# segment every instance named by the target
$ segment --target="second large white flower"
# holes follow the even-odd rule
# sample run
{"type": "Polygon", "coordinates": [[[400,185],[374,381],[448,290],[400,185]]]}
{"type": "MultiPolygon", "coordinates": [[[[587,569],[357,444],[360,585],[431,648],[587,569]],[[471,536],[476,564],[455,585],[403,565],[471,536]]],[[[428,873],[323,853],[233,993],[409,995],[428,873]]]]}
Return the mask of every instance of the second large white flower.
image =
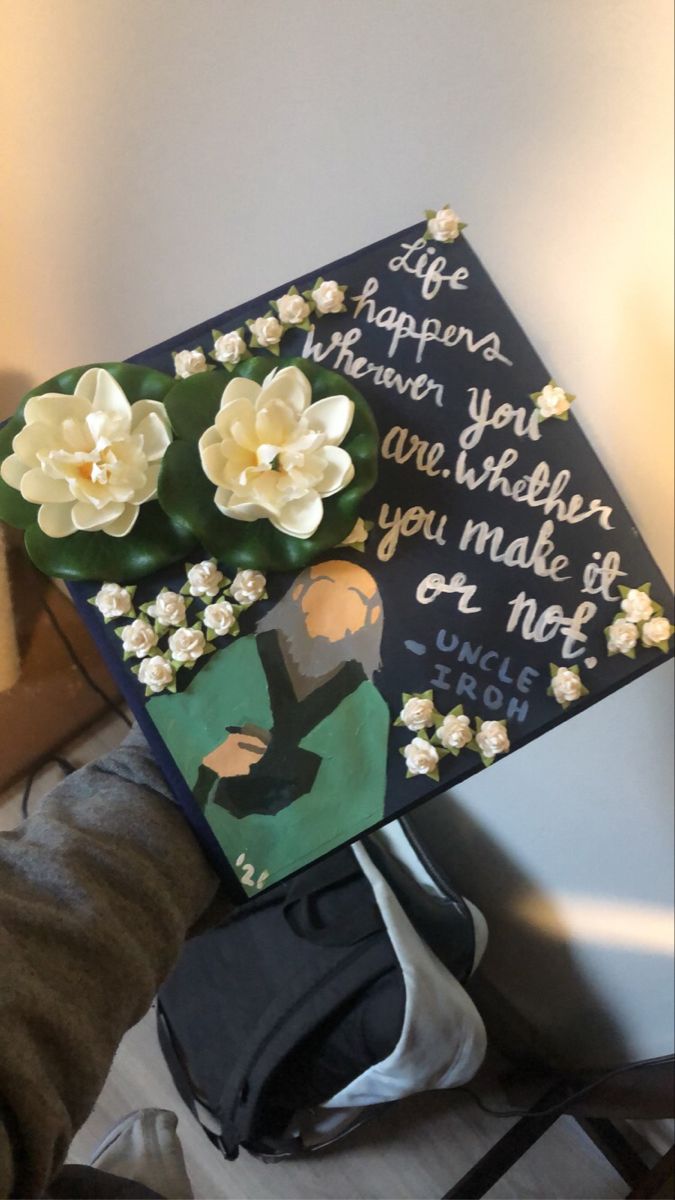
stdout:
{"type": "Polygon", "coordinates": [[[232,380],[224,390],[215,424],[205,431],[198,444],[205,476],[216,486],[215,504],[225,516],[249,522],[264,518],[284,534],[306,539],[316,531],[323,517],[323,500],[344,489],[355,475],[351,456],[341,445],[352,424],[355,404],[345,395],[330,396],[312,403],[311,385],[304,373],[294,366],[269,372],[262,385],[241,376],[232,380]]]}
{"type": "Polygon", "coordinates": [[[163,403],[145,398],[131,405],[119,383],[105,368],[91,368],[83,373],[72,395],[48,393],[31,397],[24,408],[25,426],[15,437],[12,444],[13,453],[2,463],[1,476],[6,483],[18,489],[25,500],[39,505],[38,524],[47,537],[60,538],[78,531],[101,531],[118,538],[127,535],[139,517],[140,505],[156,496],[161,460],[173,436],[163,403]]]}

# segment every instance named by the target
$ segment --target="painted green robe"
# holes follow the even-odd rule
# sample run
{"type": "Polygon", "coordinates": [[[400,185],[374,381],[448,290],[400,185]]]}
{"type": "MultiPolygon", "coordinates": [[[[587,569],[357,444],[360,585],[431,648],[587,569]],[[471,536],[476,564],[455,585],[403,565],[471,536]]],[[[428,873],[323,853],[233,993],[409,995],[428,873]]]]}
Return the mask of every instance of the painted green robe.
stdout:
{"type": "MultiPolygon", "coordinates": [[[[298,741],[299,748],[319,756],[318,768],[311,789],[274,814],[254,813],[237,817],[209,797],[203,812],[231,865],[238,865],[238,875],[251,891],[263,872],[268,872],[267,883],[274,882],[352,838],[383,818],[388,738],[390,721],[387,705],[371,681],[364,679],[298,741]]],[[[185,691],[175,695],[166,694],[149,699],[148,712],[190,787],[194,789],[202,759],[225,740],[228,727],[254,726],[273,731],[274,722],[268,682],[256,637],[248,635],[213,655],[185,691]]]]}

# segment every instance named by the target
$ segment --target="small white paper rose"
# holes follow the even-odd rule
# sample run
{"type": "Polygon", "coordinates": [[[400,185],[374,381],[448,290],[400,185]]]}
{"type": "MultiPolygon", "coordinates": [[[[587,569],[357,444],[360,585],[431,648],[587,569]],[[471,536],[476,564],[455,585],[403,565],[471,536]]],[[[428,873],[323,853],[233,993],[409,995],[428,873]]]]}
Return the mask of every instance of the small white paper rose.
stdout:
{"type": "Polygon", "coordinates": [[[660,616],[655,616],[645,622],[642,627],[641,634],[642,645],[646,647],[655,647],[667,648],[669,640],[673,633],[674,628],[666,617],[660,616]]]}
{"type": "Polygon", "coordinates": [[[566,707],[588,693],[578,673],[568,668],[559,667],[551,679],[550,691],[554,698],[561,706],[566,707]]]}
{"type": "Polygon", "coordinates": [[[205,596],[212,598],[216,596],[224,581],[224,576],[213,560],[205,560],[190,567],[187,572],[187,589],[193,597],[205,596]]]}
{"type": "Polygon", "coordinates": [[[638,629],[635,623],[626,619],[620,618],[606,629],[609,655],[620,653],[633,657],[638,638],[638,629]]]}
{"type": "Polygon", "coordinates": [[[427,740],[416,736],[411,743],[403,748],[403,753],[408,773],[413,776],[422,775],[432,775],[436,773],[439,762],[439,754],[435,747],[427,740]]]}
{"type": "Polygon", "coordinates": [[[444,243],[452,243],[457,239],[465,226],[451,207],[446,205],[435,212],[429,210],[427,224],[427,235],[434,240],[444,243]]]}
{"type": "Polygon", "coordinates": [[[147,614],[161,625],[167,627],[184,625],[186,621],[186,605],[184,597],[168,589],[160,592],[153,602],[149,604],[145,610],[147,614]]]}
{"type": "Polygon", "coordinates": [[[207,606],[204,610],[201,617],[205,626],[218,636],[223,636],[229,633],[236,624],[236,615],[233,607],[227,600],[223,600],[207,606]]]}
{"type": "Polygon", "coordinates": [[[436,738],[445,749],[460,750],[467,746],[472,739],[473,733],[470,724],[470,718],[463,714],[447,714],[437,729],[436,738]]]}
{"type": "Polygon", "coordinates": [[[133,606],[132,591],[115,583],[104,583],[93,599],[93,603],[106,621],[127,616],[131,611],[133,606]]]}
{"type": "Polygon", "coordinates": [[[277,349],[283,335],[284,330],[279,320],[270,314],[248,322],[254,345],[270,350],[277,349]]]}
{"type": "Polygon", "coordinates": [[[214,424],[199,439],[199,451],[204,474],[217,487],[213,502],[226,517],[249,522],[264,518],[284,534],[304,539],[313,535],[323,519],[323,499],[345,489],[355,474],[351,456],[341,445],[351,428],[355,403],[345,395],[326,396],[312,404],[311,382],[299,368],[292,366],[269,372],[261,385],[242,377],[234,377],[225,388],[214,424]]]}
{"type": "Polygon", "coordinates": [[[627,591],[621,603],[621,607],[627,620],[635,624],[639,624],[649,619],[655,611],[655,607],[648,593],[643,590],[632,588],[627,591]]]}
{"type": "Polygon", "coordinates": [[[78,531],[101,531],[113,537],[125,537],[135,525],[142,504],[155,498],[161,461],[173,435],[163,403],[146,398],[131,405],[119,383],[107,369],[95,367],[83,372],[72,395],[45,393],[29,398],[24,409],[25,425],[12,440],[13,453],[2,462],[0,474],[8,485],[19,490],[25,500],[39,505],[38,525],[48,537],[62,538],[78,531]]]}
{"type": "Polygon", "coordinates": [[[209,369],[203,350],[200,347],[193,350],[184,350],[173,353],[175,375],[178,378],[187,378],[193,375],[205,372],[209,369]]]}
{"type": "Polygon", "coordinates": [[[205,637],[201,630],[186,628],[179,628],[168,639],[169,650],[173,661],[180,664],[190,664],[195,662],[209,650],[205,637]]]}
{"type": "Polygon", "coordinates": [[[157,646],[158,637],[151,625],[144,619],[138,618],[129,625],[117,631],[121,639],[125,656],[134,656],[140,659],[146,657],[157,646]]]}
{"type": "Polygon", "coordinates": [[[310,306],[301,294],[286,293],[278,299],[276,303],[279,320],[286,325],[299,325],[306,320],[310,313],[310,306]]]}
{"type": "Polygon", "coordinates": [[[138,668],[137,677],[150,693],[159,693],[172,685],[174,680],[174,671],[171,664],[159,654],[143,659],[138,668]]]}
{"type": "Polygon", "coordinates": [[[483,722],[476,734],[475,740],[483,758],[492,759],[498,755],[508,752],[510,748],[510,743],[506,727],[499,721],[490,721],[483,722]]]}
{"type": "Polygon", "coordinates": [[[323,315],[345,311],[344,299],[346,290],[333,280],[319,281],[311,293],[311,297],[317,312],[323,315]]]}
{"type": "Polygon", "coordinates": [[[400,723],[413,732],[417,732],[433,724],[435,711],[432,698],[411,696],[406,702],[400,712],[399,717],[400,723]]]}
{"type": "Polygon", "coordinates": [[[234,366],[247,356],[247,349],[245,341],[238,331],[232,331],[225,334],[214,335],[214,348],[211,356],[218,362],[226,366],[234,366]]]}
{"type": "Polygon", "coordinates": [[[258,601],[264,596],[266,588],[266,578],[264,574],[252,569],[246,569],[237,572],[229,590],[235,601],[239,604],[248,606],[258,601]]]}
{"type": "Polygon", "coordinates": [[[540,422],[553,418],[567,421],[572,403],[575,397],[571,394],[567,393],[552,380],[539,391],[529,395],[534,403],[537,410],[537,417],[540,422]]]}

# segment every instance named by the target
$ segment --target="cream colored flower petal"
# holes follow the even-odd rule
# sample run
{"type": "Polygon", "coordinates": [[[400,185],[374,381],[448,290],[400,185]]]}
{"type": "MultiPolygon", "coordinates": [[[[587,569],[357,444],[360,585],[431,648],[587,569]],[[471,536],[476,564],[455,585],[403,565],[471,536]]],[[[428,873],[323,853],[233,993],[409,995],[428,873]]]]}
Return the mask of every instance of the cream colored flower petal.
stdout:
{"type": "Polygon", "coordinates": [[[307,421],[311,429],[324,434],[328,443],[334,446],[340,445],[352,424],[354,413],[354,403],[347,396],[338,395],[319,400],[310,406],[306,414],[307,421]]]}
{"type": "Polygon", "coordinates": [[[30,466],[35,466],[39,465],[38,453],[44,453],[58,448],[59,444],[57,428],[41,422],[25,426],[14,438],[12,444],[13,451],[23,462],[30,466]]]}
{"type": "Polygon", "coordinates": [[[337,446],[328,445],[322,448],[321,454],[326,466],[322,477],[317,486],[317,490],[320,495],[325,497],[335,494],[347,486],[354,476],[354,464],[348,452],[337,446]]]}
{"type": "Polygon", "coordinates": [[[314,492],[309,492],[304,497],[290,502],[284,506],[278,514],[270,518],[274,527],[287,534],[302,539],[308,538],[316,531],[323,517],[323,506],[321,498],[314,492]]]}
{"type": "Polygon", "coordinates": [[[221,482],[225,465],[225,462],[222,451],[222,442],[203,447],[200,440],[199,449],[201,462],[204,473],[211,483],[218,484],[221,482]]]}
{"type": "Polygon", "coordinates": [[[131,407],[131,426],[132,432],[136,432],[136,428],[150,413],[154,414],[161,420],[167,431],[171,432],[171,426],[167,411],[163,402],[157,400],[147,399],[142,399],[133,403],[131,407]]]}
{"type": "Polygon", "coordinates": [[[247,522],[251,522],[269,516],[268,510],[261,505],[252,502],[232,503],[232,494],[228,489],[218,488],[214,498],[216,505],[224,515],[247,522]]]}
{"type": "Polygon", "coordinates": [[[54,504],[43,504],[38,511],[38,524],[40,528],[48,537],[61,538],[69,535],[77,530],[72,520],[70,504],[54,504]]]}
{"type": "Polygon", "coordinates": [[[253,381],[244,377],[236,377],[227,384],[222,394],[220,404],[220,411],[233,400],[245,399],[254,404],[258,397],[261,390],[260,385],[253,381]]]}
{"type": "Polygon", "coordinates": [[[143,441],[143,451],[148,460],[155,461],[162,458],[171,441],[171,437],[165,425],[157,413],[149,413],[136,427],[133,431],[135,436],[142,437],[143,441]]]}
{"type": "Polygon", "coordinates": [[[217,414],[215,420],[215,426],[222,438],[231,438],[244,448],[255,451],[257,440],[255,430],[255,412],[252,403],[246,397],[239,397],[227,403],[217,414]]]}
{"type": "Polygon", "coordinates": [[[219,443],[223,440],[222,439],[215,425],[207,428],[200,438],[198,444],[200,451],[207,446],[219,443]]]}
{"type": "Polygon", "coordinates": [[[158,480],[161,467],[161,463],[150,463],[147,468],[147,476],[145,484],[135,489],[131,498],[136,506],[155,498],[157,494],[158,480]]]}
{"type": "Polygon", "coordinates": [[[75,396],[84,398],[90,401],[92,410],[105,412],[107,415],[116,417],[123,422],[127,431],[131,426],[131,406],[121,386],[108,371],[103,368],[90,368],[80,379],[75,389],[75,396]]]}
{"type": "Polygon", "coordinates": [[[11,454],[4,460],[0,466],[0,477],[10,486],[18,489],[23,476],[29,468],[21,461],[17,455],[11,454]]]}
{"type": "Polygon", "coordinates": [[[258,442],[280,446],[290,439],[297,428],[297,418],[294,411],[288,403],[274,398],[258,409],[255,421],[255,430],[258,442]]]}
{"type": "Polygon", "coordinates": [[[136,522],[140,510],[138,506],[134,504],[129,504],[124,507],[122,514],[109,524],[105,525],[105,533],[114,537],[124,537],[130,532],[136,522]]]}
{"type": "Polygon", "coordinates": [[[299,368],[291,366],[279,370],[275,369],[266,376],[257,404],[258,409],[269,402],[269,398],[280,399],[286,402],[299,417],[311,403],[311,384],[306,375],[299,368]]]}
{"type": "Polygon", "coordinates": [[[76,529],[83,531],[98,530],[104,528],[119,517],[126,507],[123,503],[110,503],[102,510],[98,510],[85,502],[77,501],[72,507],[71,514],[72,520],[76,529]]]}
{"type": "Polygon", "coordinates": [[[62,422],[67,419],[78,421],[83,421],[91,410],[91,405],[85,397],[76,395],[72,396],[59,393],[45,393],[28,399],[24,411],[24,417],[27,424],[38,422],[60,426],[62,422]]]}
{"type": "Polygon", "coordinates": [[[58,504],[72,502],[72,496],[68,482],[64,479],[53,478],[43,472],[39,467],[28,469],[21,480],[21,494],[25,500],[36,504],[54,503],[58,504]]]}

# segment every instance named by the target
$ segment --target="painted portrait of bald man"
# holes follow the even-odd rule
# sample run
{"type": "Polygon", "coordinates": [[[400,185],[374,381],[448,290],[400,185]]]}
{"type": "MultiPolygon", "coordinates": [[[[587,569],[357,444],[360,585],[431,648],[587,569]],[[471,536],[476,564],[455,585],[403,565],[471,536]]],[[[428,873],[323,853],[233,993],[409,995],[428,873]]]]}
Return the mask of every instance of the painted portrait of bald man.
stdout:
{"type": "Polygon", "coordinates": [[[244,856],[255,876],[271,883],[343,843],[383,817],[390,715],[373,679],[380,665],[383,618],[382,600],[375,581],[367,570],[349,561],[335,560],[313,565],[298,576],[282,599],[260,620],[255,633],[239,639],[215,653],[183,693],[153,697],[147,708],[231,863],[244,856]]]}

